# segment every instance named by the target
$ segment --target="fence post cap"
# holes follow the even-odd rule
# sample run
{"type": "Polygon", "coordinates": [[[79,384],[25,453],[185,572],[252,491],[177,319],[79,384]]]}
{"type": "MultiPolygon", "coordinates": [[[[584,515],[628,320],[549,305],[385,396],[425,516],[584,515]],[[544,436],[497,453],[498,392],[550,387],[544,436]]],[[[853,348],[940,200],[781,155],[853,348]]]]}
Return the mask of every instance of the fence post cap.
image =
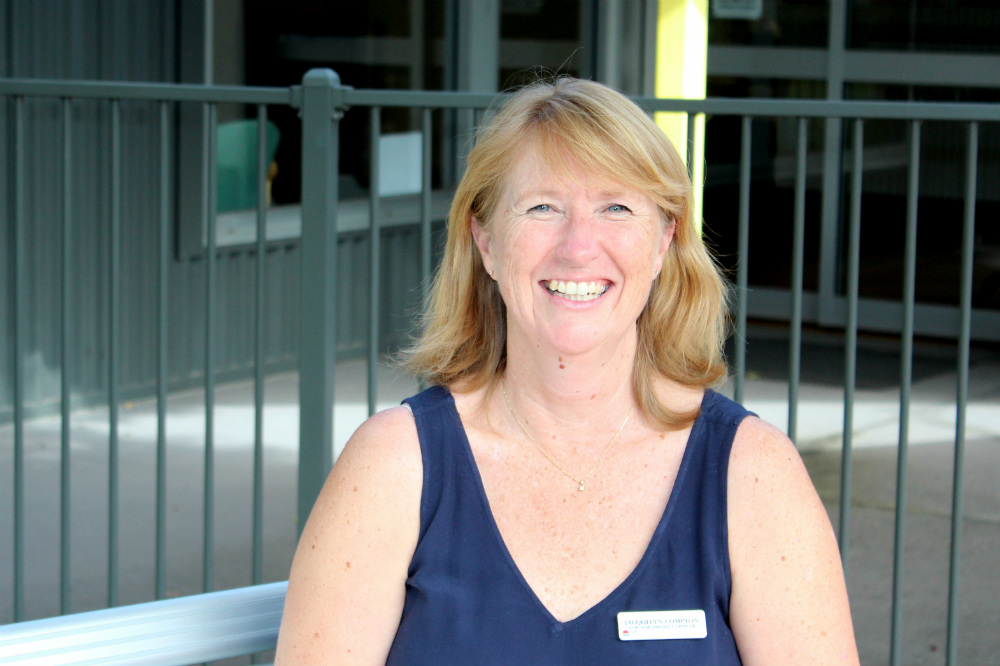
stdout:
{"type": "Polygon", "coordinates": [[[333,70],[328,68],[314,68],[307,71],[303,78],[303,86],[314,87],[340,87],[340,81],[339,75],[333,70]]]}

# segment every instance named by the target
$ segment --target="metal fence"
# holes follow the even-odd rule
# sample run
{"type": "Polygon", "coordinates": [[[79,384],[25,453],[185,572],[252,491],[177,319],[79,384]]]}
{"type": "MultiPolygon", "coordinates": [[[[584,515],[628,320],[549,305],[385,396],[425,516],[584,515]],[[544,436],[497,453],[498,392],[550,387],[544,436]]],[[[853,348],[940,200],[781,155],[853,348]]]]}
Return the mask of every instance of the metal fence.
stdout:
{"type": "MultiPolygon", "coordinates": [[[[338,195],[339,162],[357,157],[340,151],[338,126],[344,114],[370,114],[370,182],[379,182],[380,113],[387,108],[406,108],[417,117],[422,139],[422,183],[414,228],[419,244],[406,250],[417,257],[421,284],[431,275],[435,254],[432,167],[435,113],[457,113],[470,128],[493,100],[487,94],[358,90],[345,87],[330,70],[314,70],[292,88],[242,88],[214,86],[1,80],[0,99],[6,101],[5,191],[7,248],[4,253],[3,327],[10,388],[12,466],[9,489],[13,499],[10,538],[0,538],[12,551],[12,599],[5,620],[25,620],[25,452],[27,360],[35,345],[33,268],[48,246],[29,242],[31,194],[57,202],[60,239],[49,244],[58,249],[58,357],[64,369],[73,361],[75,324],[73,227],[77,212],[73,151],[78,142],[73,108],[81,100],[94,100],[108,110],[99,130],[106,139],[106,174],[110,188],[100,232],[106,266],[98,289],[104,303],[97,313],[106,343],[104,400],[108,409],[107,606],[119,604],[120,490],[119,410],[122,398],[122,300],[132,286],[123,282],[123,261],[138,259],[144,264],[153,300],[152,344],[140,353],[154,360],[157,415],[155,538],[155,596],[164,597],[166,573],[166,430],[172,335],[202,339],[200,383],[205,397],[203,500],[202,520],[202,589],[215,590],[215,401],[219,373],[218,346],[219,289],[217,225],[205,223],[200,287],[203,311],[199,330],[171,329],[171,269],[177,221],[171,202],[177,104],[196,104],[205,112],[205,220],[214,220],[217,107],[231,102],[254,108],[259,133],[252,287],[248,289],[254,411],[253,515],[253,584],[262,582],[262,518],[264,503],[263,419],[268,321],[267,300],[269,239],[264,140],[269,107],[293,108],[302,117],[301,237],[295,239],[297,280],[299,416],[298,516],[306,516],[333,462],[334,373],[337,359],[338,301],[344,295],[343,252],[338,245],[338,217],[345,209],[338,195]],[[156,241],[142,258],[123,257],[123,174],[133,167],[124,160],[123,105],[148,104],[150,125],[159,143],[155,198],[158,213],[144,224],[156,226],[156,241]],[[57,177],[28,191],[28,160],[38,148],[27,142],[31,104],[37,99],[58,100],[60,137],[49,160],[57,177]]],[[[851,535],[852,440],[859,330],[879,303],[860,298],[858,285],[866,122],[889,119],[906,123],[909,137],[904,286],[900,310],[902,354],[891,663],[899,663],[910,395],[914,336],[924,330],[956,340],[959,349],[947,635],[947,663],[957,661],[957,614],[963,510],[965,422],[972,339],[1000,339],[1000,316],[994,311],[973,308],[973,261],[981,126],[1000,122],[1000,109],[995,105],[747,100],[666,100],[644,98],[636,100],[651,112],[684,112],[692,129],[699,114],[740,119],[740,141],[735,340],[745,341],[748,317],[782,311],[790,330],[787,433],[797,437],[803,323],[841,324],[845,338],[842,467],[838,533],[846,567],[851,535]],[[932,120],[955,123],[963,128],[965,161],[959,306],[947,312],[922,325],[914,287],[922,124],[932,120]],[[794,208],[790,290],[752,295],[748,278],[754,119],[786,118],[795,123],[794,208]],[[827,161],[822,172],[824,217],[840,218],[840,191],[848,192],[845,287],[820,304],[824,285],[812,293],[803,287],[809,130],[821,123],[851,130],[850,162],[827,161]]],[[[368,413],[375,410],[382,320],[378,304],[384,298],[386,203],[372,185],[366,214],[368,332],[368,413]]],[[[60,497],[60,609],[72,610],[70,531],[73,395],[70,372],[62,371],[58,404],[61,432],[59,445],[60,497]]],[[[731,360],[736,399],[745,396],[746,346],[735,343],[731,360]]]]}

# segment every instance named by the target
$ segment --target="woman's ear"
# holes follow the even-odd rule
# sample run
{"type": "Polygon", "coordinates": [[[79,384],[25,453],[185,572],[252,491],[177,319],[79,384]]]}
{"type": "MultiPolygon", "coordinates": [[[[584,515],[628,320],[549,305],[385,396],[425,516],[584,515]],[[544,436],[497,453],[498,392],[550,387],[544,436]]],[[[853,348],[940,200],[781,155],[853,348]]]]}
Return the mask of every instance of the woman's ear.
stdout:
{"type": "Polygon", "coordinates": [[[473,238],[482,258],[484,267],[487,273],[492,274],[493,269],[490,248],[490,243],[491,237],[490,233],[483,228],[475,217],[471,217],[471,229],[473,238]]]}
{"type": "Polygon", "coordinates": [[[666,253],[674,237],[677,226],[676,218],[671,217],[664,226],[661,236],[660,245],[656,257],[656,275],[658,275],[662,266],[666,253]]]}

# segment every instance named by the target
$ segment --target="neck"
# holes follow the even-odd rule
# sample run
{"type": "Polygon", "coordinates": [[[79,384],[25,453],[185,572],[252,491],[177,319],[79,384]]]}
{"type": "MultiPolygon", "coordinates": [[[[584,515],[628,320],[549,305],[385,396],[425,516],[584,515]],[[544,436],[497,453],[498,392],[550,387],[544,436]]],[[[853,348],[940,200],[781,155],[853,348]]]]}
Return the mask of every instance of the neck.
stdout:
{"type": "Polygon", "coordinates": [[[582,354],[573,355],[539,347],[529,341],[518,341],[508,336],[506,383],[512,402],[525,419],[535,421],[538,428],[559,427],[565,434],[567,427],[584,433],[607,420],[616,426],[634,404],[632,382],[636,345],[635,332],[627,338],[617,342],[613,349],[595,349],[582,354]]]}

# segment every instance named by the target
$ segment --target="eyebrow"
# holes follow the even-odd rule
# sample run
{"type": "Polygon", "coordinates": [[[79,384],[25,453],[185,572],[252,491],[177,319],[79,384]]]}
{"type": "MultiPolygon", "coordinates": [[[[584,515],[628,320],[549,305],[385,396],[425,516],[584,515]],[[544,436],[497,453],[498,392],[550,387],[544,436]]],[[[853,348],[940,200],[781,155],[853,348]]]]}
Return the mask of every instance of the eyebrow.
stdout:
{"type": "Polygon", "coordinates": [[[623,198],[641,198],[642,193],[637,190],[628,191],[626,190],[602,190],[595,193],[596,196],[600,198],[607,198],[611,199],[620,197],[623,198]]]}

